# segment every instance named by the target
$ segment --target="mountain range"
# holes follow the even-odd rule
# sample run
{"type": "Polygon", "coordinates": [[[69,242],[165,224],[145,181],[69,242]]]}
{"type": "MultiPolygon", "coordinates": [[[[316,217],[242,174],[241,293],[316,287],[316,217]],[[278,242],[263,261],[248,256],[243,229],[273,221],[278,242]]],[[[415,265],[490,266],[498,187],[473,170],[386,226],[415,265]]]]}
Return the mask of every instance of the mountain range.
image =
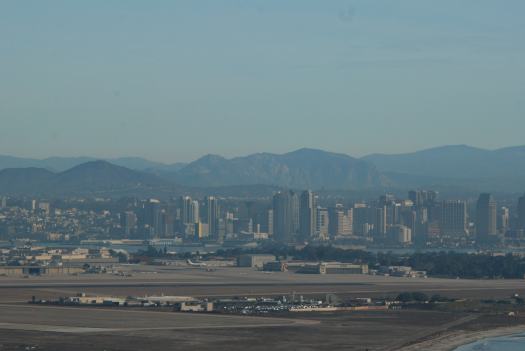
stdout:
{"type": "Polygon", "coordinates": [[[155,175],[130,169],[125,167],[115,165],[106,161],[90,161],[61,172],[54,172],[41,168],[30,167],[26,168],[10,168],[0,171],[0,193],[6,194],[23,195],[97,195],[111,195],[146,194],[150,191],[163,189],[172,190],[177,186],[155,175]]]}
{"type": "Polygon", "coordinates": [[[134,157],[99,160],[88,157],[53,157],[41,160],[0,155],[0,194],[103,194],[118,195],[186,191],[213,187],[218,192],[227,188],[249,193],[250,187],[259,186],[258,191],[282,188],[325,190],[388,190],[421,187],[454,190],[521,192],[525,187],[525,146],[488,150],[462,145],[453,145],[434,148],[411,153],[387,155],[377,154],[356,158],[343,154],[307,148],[283,154],[260,153],[228,159],[217,155],[207,155],[189,163],[164,164],[134,157]]]}
{"type": "Polygon", "coordinates": [[[453,145],[433,148],[411,153],[393,155],[381,154],[374,154],[361,158],[375,165],[381,171],[423,176],[463,179],[508,177],[525,175],[525,146],[510,147],[493,150],[489,150],[463,145],[453,145]]]}
{"type": "MultiPolygon", "coordinates": [[[[102,159],[91,157],[51,157],[43,159],[26,158],[9,156],[5,155],[0,155],[0,169],[13,168],[27,168],[31,167],[38,168],[43,168],[55,172],[61,172],[69,169],[84,163],[101,160],[102,159]]],[[[161,172],[165,171],[169,172],[178,170],[185,165],[184,163],[166,164],[145,159],[138,157],[119,157],[121,158],[103,159],[106,161],[113,164],[135,170],[144,171],[148,171],[148,170],[161,172]]]]}
{"type": "Polygon", "coordinates": [[[205,186],[224,186],[258,184],[267,184],[290,188],[313,189],[361,189],[381,187],[385,185],[383,177],[372,164],[346,155],[311,149],[302,149],[281,155],[266,153],[260,153],[247,156],[228,159],[215,155],[207,155],[187,165],[173,174],[173,179],[179,183],[198,187],[205,186]]]}

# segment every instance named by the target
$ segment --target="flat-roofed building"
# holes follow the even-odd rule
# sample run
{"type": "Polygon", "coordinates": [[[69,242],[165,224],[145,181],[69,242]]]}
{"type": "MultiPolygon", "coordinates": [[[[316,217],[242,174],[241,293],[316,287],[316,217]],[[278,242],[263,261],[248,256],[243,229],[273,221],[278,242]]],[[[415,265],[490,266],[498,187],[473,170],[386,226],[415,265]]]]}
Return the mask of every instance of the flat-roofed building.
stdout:
{"type": "Polygon", "coordinates": [[[271,261],[273,262],[268,262],[264,263],[263,268],[264,271],[271,272],[284,272],[288,270],[288,267],[286,263],[285,262],[277,261],[271,261]]]}
{"type": "Polygon", "coordinates": [[[336,262],[324,262],[320,263],[308,263],[304,264],[301,268],[297,270],[297,273],[310,274],[369,274],[368,265],[364,264],[356,264],[336,262]]]}
{"type": "Polygon", "coordinates": [[[467,223],[468,216],[467,213],[467,203],[464,201],[457,200],[459,201],[447,200],[449,201],[443,201],[442,206],[441,233],[443,236],[454,237],[458,237],[465,236],[469,234],[467,223]]]}
{"type": "Polygon", "coordinates": [[[274,255],[258,254],[246,254],[244,255],[240,255],[238,259],[238,266],[241,267],[246,267],[263,268],[264,264],[268,262],[276,261],[276,257],[274,255]]]}

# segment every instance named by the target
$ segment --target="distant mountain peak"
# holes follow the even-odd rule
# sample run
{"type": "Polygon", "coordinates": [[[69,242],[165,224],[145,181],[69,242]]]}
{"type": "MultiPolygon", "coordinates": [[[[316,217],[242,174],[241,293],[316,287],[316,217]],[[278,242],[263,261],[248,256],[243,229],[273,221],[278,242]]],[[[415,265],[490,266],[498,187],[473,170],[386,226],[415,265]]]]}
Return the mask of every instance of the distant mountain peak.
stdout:
{"type": "Polygon", "coordinates": [[[213,154],[209,153],[210,154],[206,154],[199,158],[199,159],[204,160],[225,160],[226,158],[222,156],[217,154],[213,154]]]}
{"type": "Polygon", "coordinates": [[[303,147],[290,152],[288,152],[288,154],[301,153],[328,153],[330,152],[320,149],[313,148],[303,147]]]}
{"type": "Polygon", "coordinates": [[[115,165],[105,160],[102,160],[98,159],[100,160],[95,160],[86,162],[76,166],[73,168],[81,167],[85,168],[92,167],[121,167],[116,165],[115,165]]]}
{"type": "Polygon", "coordinates": [[[227,159],[219,155],[213,154],[206,154],[195,161],[188,164],[186,167],[193,164],[195,165],[206,164],[216,164],[221,163],[225,161],[227,161],[227,159]]]}
{"type": "Polygon", "coordinates": [[[304,148],[283,154],[260,153],[229,159],[214,155],[207,155],[187,165],[174,175],[178,183],[191,186],[220,186],[251,185],[255,184],[295,188],[332,189],[340,189],[367,188],[383,185],[383,180],[376,170],[374,166],[346,155],[308,148],[304,148]]]}

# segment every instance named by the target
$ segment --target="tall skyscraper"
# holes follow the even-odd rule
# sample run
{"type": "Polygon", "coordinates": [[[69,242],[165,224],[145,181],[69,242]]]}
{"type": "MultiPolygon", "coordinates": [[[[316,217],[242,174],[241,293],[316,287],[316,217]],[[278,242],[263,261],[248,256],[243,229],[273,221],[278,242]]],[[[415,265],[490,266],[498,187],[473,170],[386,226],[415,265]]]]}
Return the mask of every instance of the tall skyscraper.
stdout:
{"type": "Polygon", "coordinates": [[[476,211],[476,233],[479,240],[487,239],[496,235],[497,235],[497,212],[496,203],[490,194],[485,193],[480,195],[477,202],[476,211]]]}
{"type": "Polygon", "coordinates": [[[206,235],[207,234],[205,229],[203,228],[208,226],[207,225],[200,222],[196,222],[194,225],[194,232],[193,230],[194,236],[194,241],[199,241],[203,239],[206,235]]]}
{"type": "Polygon", "coordinates": [[[149,236],[158,236],[161,232],[162,227],[161,218],[161,204],[159,200],[153,199],[149,199],[144,205],[143,209],[144,213],[144,217],[143,221],[145,225],[149,227],[149,236]]]}
{"type": "Polygon", "coordinates": [[[191,214],[191,218],[192,222],[187,222],[190,223],[195,223],[200,222],[200,221],[199,202],[197,200],[193,200],[191,203],[191,208],[190,210],[191,214]]]}
{"type": "Polygon", "coordinates": [[[298,230],[299,206],[299,201],[297,195],[291,191],[277,192],[273,198],[273,223],[274,229],[273,233],[275,240],[282,242],[292,242],[296,240],[298,230]]]}
{"type": "Polygon", "coordinates": [[[498,231],[499,229],[500,233],[505,234],[510,227],[510,213],[509,208],[505,207],[501,207],[499,218],[498,227],[498,231]]]}
{"type": "Polygon", "coordinates": [[[370,214],[369,208],[366,204],[360,203],[355,203],[353,209],[353,219],[352,228],[353,234],[359,236],[363,236],[368,235],[368,228],[371,223],[369,219],[369,212],[370,214]]]}
{"type": "Polygon", "coordinates": [[[267,231],[269,236],[273,236],[274,232],[274,216],[273,207],[272,209],[268,209],[266,213],[267,215],[267,231]]]}
{"type": "Polygon", "coordinates": [[[330,237],[345,235],[352,235],[352,230],[353,210],[345,210],[344,206],[340,204],[336,204],[336,206],[328,208],[329,218],[329,233],[330,237]]]}
{"type": "Polygon", "coordinates": [[[417,213],[417,211],[413,209],[409,209],[411,210],[407,210],[403,211],[402,221],[402,225],[406,226],[406,227],[410,228],[413,234],[416,232],[418,218],[417,213]]]}
{"type": "Polygon", "coordinates": [[[380,206],[382,207],[373,208],[373,218],[374,232],[375,236],[379,238],[383,238],[386,236],[387,232],[387,207],[385,206],[380,206]]]}
{"type": "Polygon", "coordinates": [[[300,223],[300,202],[299,195],[293,192],[291,192],[291,199],[292,221],[292,230],[294,234],[294,240],[296,240],[299,235],[300,223]]]}
{"type": "Polygon", "coordinates": [[[207,219],[209,231],[210,236],[215,239],[219,239],[219,233],[218,226],[220,214],[219,202],[217,198],[212,196],[207,196],[207,219]]]}
{"type": "Polygon", "coordinates": [[[414,206],[418,207],[425,206],[431,206],[437,199],[438,193],[434,191],[428,190],[430,191],[424,190],[413,190],[408,192],[408,198],[413,202],[414,206]]]}
{"type": "Polygon", "coordinates": [[[300,235],[303,240],[307,240],[311,238],[315,235],[317,216],[316,210],[317,208],[317,198],[315,194],[311,191],[305,191],[301,194],[300,201],[300,213],[299,217],[300,235]]]}
{"type": "Polygon", "coordinates": [[[327,240],[329,237],[329,229],[330,223],[328,210],[325,208],[318,207],[317,210],[316,230],[316,234],[317,238],[323,240],[327,240]]]}
{"type": "Polygon", "coordinates": [[[468,235],[467,218],[468,218],[467,211],[467,205],[465,201],[459,201],[448,200],[442,202],[441,225],[441,231],[442,235],[447,236],[461,236],[468,235]]]}
{"type": "Polygon", "coordinates": [[[162,225],[161,234],[165,237],[172,237],[175,232],[175,216],[173,212],[168,209],[163,209],[161,212],[161,221],[162,225]]]}
{"type": "Polygon", "coordinates": [[[125,237],[129,237],[136,229],[137,222],[137,218],[134,212],[130,211],[127,211],[120,214],[120,223],[122,230],[123,234],[125,237]]]}
{"type": "Polygon", "coordinates": [[[517,215],[518,219],[517,224],[518,228],[516,229],[521,230],[525,230],[525,195],[524,195],[518,199],[517,215]]]}
{"type": "Polygon", "coordinates": [[[343,231],[342,235],[353,235],[353,208],[349,208],[351,209],[347,209],[346,213],[346,217],[343,228],[343,231]]]}
{"type": "Polygon", "coordinates": [[[187,196],[184,196],[179,199],[179,204],[181,220],[183,224],[192,224],[192,225],[196,222],[194,216],[194,203],[191,197],[187,196]]]}
{"type": "Polygon", "coordinates": [[[414,206],[419,206],[421,202],[419,196],[419,192],[414,190],[410,190],[408,194],[408,199],[409,199],[413,202],[414,206]]]}

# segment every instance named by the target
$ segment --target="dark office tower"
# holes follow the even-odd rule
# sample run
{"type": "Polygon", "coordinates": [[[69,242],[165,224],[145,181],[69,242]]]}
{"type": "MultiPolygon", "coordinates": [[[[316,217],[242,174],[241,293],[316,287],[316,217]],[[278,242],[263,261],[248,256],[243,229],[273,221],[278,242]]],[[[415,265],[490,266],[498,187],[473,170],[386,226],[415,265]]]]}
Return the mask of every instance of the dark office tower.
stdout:
{"type": "Polygon", "coordinates": [[[396,202],[390,202],[386,204],[386,222],[387,228],[396,225],[400,224],[401,220],[401,204],[396,202]]]}
{"type": "Polygon", "coordinates": [[[317,202],[317,198],[315,194],[310,191],[305,191],[301,194],[300,201],[300,220],[299,218],[300,234],[302,239],[307,240],[315,235],[317,214],[316,215],[317,202]]]}
{"type": "Polygon", "coordinates": [[[135,231],[137,223],[137,218],[134,212],[130,211],[127,211],[120,214],[120,222],[123,234],[126,237],[128,237],[135,231]]]}
{"type": "Polygon", "coordinates": [[[447,236],[453,236],[457,237],[461,236],[468,235],[467,220],[467,205],[465,201],[459,201],[461,200],[454,201],[450,200],[448,201],[443,201],[442,205],[441,214],[441,229],[442,235],[447,236]]]}
{"type": "Polygon", "coordinates": [[[188,214],[188,203],[189,197],[185,196],[181,196],[178,200],[177,203],[178,213],[178,217],[181,223],[186,223],[186,221],[188,214]]]}
{"type": "Polygon", "coordinates": [[[427,238],[427,224],[428,226],[427,217],[427,210],[424,206],[417,209],[413,209],[403,212],[403,220],[402,218],[403,225],[411,229],[412,237],[412,241],[417,245],[425,245],[427,238]]]}
{"type": "Polygon", "coordinates": [[[170,237],[174,235],[175,231],[175,215],[171,212],[167,210],[163,210],[165,211],[162,211],[162,227],[161,234],[165,237],[170,237]]]}
{"type": "Polygon", "coordinates": [[[517,221],[518,226],[517,230],[525,230],[525,195],[524,195],[518,199],[518,204],[517,211],[518,223],[517,221]]]}
{"type": "Polygon", "coordinates": [[[179,201],[180,217],[182,223],[185,224],[192,224],[192,225],[197,221],[194,217],[194,203],[191,197],[187,196],[182,196],[184,197],[180,197],[179,201]]]}
{"type": "Polygon", "coordinates": [[[435,191],[429,190],[431,191],[427,191],[426,194],[425,205],[429,206],[433,204],[437,201],[438,195],[439,195],[437,191],[435,191]]]}
{"type": "Polygon", "coordinates": [[[144,223],[151,228],[149,232],[150,236],[157,236],[161,231],[161,205],[159,200],[153,199],[149,199],[144,205],[144,223]]]}
{"type": "Polygon", "coordinates": [[[410,191],[409,194],[409,199],[413,202],[414,206],[419,207],[424,206],[431,202],[431,198],[435,198],[436,197],[431,194],[435,194],[435,192],[422,190],[419,190],[415,191],[410,191]]]}
{"type": "Polygon", "coordinates": [[[415,236],[417,232],[417,219],[418,221],[417,211],[412,209],[412,210],[407,211],[403,212],[402,225],[406,226],[407,228],[411,229],[412,235],[415,236]]]}
{"type": "Polygon", "coordinates": [[[386,206],[381,206],[383,207],[378,207],[373,209],[373,216],[374,234],[379,238],[383,238],[386,236],[387,230],[387,224],[386,220],[387,220],[386,216],[387,212],[386,210],[386,206]]]}
{"type": "Polygon", "coordinates": [[[353,210],[353,217],[352,228],[353,234],[359,236],[363,236],[368,235],[368,227],[371,222],[369,219],[369,209],[367,205],[359,203],[354,205],[353,210]]]}
{"type": "Polygon", "coordinates": [[[495,236],[497,233],[497,214],[496,203],[493,198],[490,194],[485,193],[480,195],[477,202],[476,213],[476,231],[478,239],[486,239],[495,236]]]}
{"type": "Polygon", "coordinates": [[[435,202],[430,204],[426,207],[427,209],[427,220],[430,224],[431,223],[441,222],[442,218],[443,207],[443,203],[441,202],[435,202]]]}
{"type": "Polygon", "coordinates": [[[423,206],[429,206],[434,203],[437,199],[438,193],[435,191],[431,191],[419,190],[415,191],[413,190],[408,192],[408,198],[413,202],[414,206],[418,207],[423,206]]]}
{"type": "Polygon", "coordinates": [[[418,207],[422,205],[423,201],[421,191],[410,190],[408,194],[408,198],[413,202],[414,206],[418,207]]]}
{"type": "Polygon", "coordinates": [[[395,196],[392,194],[386,194],[379,197],[379,204],[380,206],[384,206],[389,204],[395,201],[395,196]]]}
{"type": "Polygon", "coordinates": [[[259,224],[259,229],[261,233],[266,233],[271,237],[273,234],[273,209],[263,209],[259,216],[260,219],[259,224]]]}
{"type": "Polygon", "coordinates": [[[218,222],[220,215],[219,201],[216,197],[210,196],[206,198],[207,208],[207,220],[209,228],[209,233],[212,238],[217,239],[219,238],[218,222]]]}
{"type": "Polygon", "coordinates": [[[296,193],[292,192],[291,193],[292,217],[292,231],[294,236],[294,240],[298,238],[300,226],[300,201],[299,197],[296,193]]]}
{"type": "Polygon", "coordinates": [[[277,192],[273,198],[273,226],[274,228],[273,233],[275,240],[282,242],[290,242],[294,241],[298,230],[298,215],[299,203],[297,195],[291,191],[277,192]]]}

